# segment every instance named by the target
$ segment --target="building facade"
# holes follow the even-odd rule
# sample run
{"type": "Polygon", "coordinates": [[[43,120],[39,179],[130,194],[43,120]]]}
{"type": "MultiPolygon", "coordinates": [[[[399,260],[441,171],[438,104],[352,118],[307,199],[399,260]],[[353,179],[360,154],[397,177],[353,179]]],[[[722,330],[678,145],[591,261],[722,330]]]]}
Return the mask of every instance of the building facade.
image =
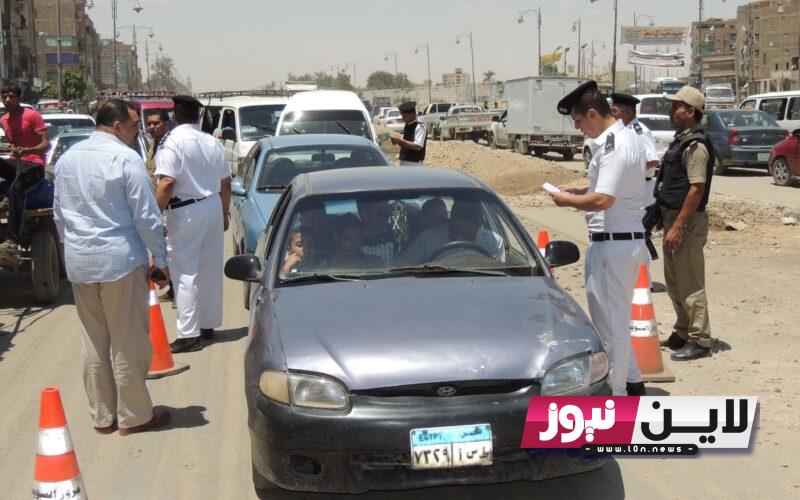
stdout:
{"type": "Polygon", "coordinates": [[[124,92],[137,91],[142,89],[141,71],[138,66],[135,48],[131,45],[116,40],[116,53],[117,67],[116,90],[115,88],[114,65],[115,58],[114,49],[114,40],[104,38],[101,42],[100,69],[100,85],[98,90],[124,92]]]}
{"type": "Polygon", "coordinates": [[[736,53],[738,34],[738,24],[736,19],[727,19],[711,18],[705,20],[701,23],[693,22],[691,28],[691,47],[692,51],[691,82],[700,87],[711,84],[729,84],[734,88],[738,87],[737,76],[736,53]]]}
{"type": "Polygon", "coordinates": [[[0,24],[2,31],[0,38],[0,49],[2,53],[0,69],[0,77],[4,83],[14,83],[20,85],[26,93],[38,89],[41,85],[37,77],[37,60],[35,51],[36,35],[36,29],[33,0],[0,0],[0,24]]]}
{"type": "Polygon", "coordinates": [[[455,68],[455,71],[452,73],[448,73],[442,74],[442,86],[450,86],[463,85],[471,83],[471,78],[469,74],[464,72],[462,68],[455,68]]]}

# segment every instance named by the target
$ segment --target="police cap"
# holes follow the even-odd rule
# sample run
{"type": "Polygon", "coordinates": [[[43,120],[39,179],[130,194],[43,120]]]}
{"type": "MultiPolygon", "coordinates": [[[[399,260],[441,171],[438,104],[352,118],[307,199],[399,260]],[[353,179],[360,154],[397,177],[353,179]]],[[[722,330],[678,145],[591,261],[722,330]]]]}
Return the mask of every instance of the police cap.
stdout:
{"type": "Polygon", "coordinates": [[[639,99],[631,95],[626,94],[622,93],[611,93],[612,103],[615,105],[620,105],[634,107],[641,102],[639,99]]]}
{"type": "Polygon", "coordinates": [[[398,108],[401,113],[405,113],[414,112],[416,111],[416,102],[411,101],[407,101],[399,105],[398,108]]]}
{"type": "Polygon", "coordinates": [[[187,109],[198,109],[203,107],[202,103],[194,97],[186,95],[179,95],[172,98],[174,105],[183,107],[187,109]]]}
{"type": "Polygon", "coordinates": [[[598,88],[597,82],[593,80],[588,81],[583,83],[558,102],[557,109],[558,113],[565,115],[570,115],[573,107],[576,105],[585,92],[589,90],[598,88]]]}

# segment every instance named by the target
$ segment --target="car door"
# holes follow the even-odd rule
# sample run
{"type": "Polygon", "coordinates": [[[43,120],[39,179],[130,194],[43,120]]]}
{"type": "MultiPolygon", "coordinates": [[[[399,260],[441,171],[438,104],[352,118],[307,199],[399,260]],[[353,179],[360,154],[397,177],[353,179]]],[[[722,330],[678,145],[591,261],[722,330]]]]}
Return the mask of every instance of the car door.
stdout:
{"type": "Polygon", "coordinates": [[[292,189],[290,185],[283,193],[276,206],[275,210],[269,220],[265,229],[258,235],[255,253],[260,262],[262,270],[258,283],[246,284],[245,293],[249,295],[247,302],[249,310],[255,315],[258,307],[252,307],[254,298],[260,302],[264,296],[270,285],[271,270],[274,260],[282,258],[282,252],[278,241],[283,223],[288,214],[287,209],[292,197],[292,189]]]}
{"type": "Polygon", "coordinates": [[[800,95],[790,98],[784,122],[779,122],[783,127],[790,131],[793,131],[800,128],[800,95]]]}
{"type": "Polygon", "coordinates": [[[263,220],[255,200],[255,188],[254,183],[257,178],[262,147],[261,142],[257,142],[251,149],[245,159],[242,171],[234,179],[232,183],[232,200],[236,210],[236,217],[233,226],[233,234],[235,243],[239,246],[240,251],[244,253],[251,253],[255,251],[257,233],[250,235],[248,231],[252,232],[254,227],[263,228],[263,220]]]}
{"type": "Polygon", "coordinates": [[[497,126],[496,143],[501,146],[506,147],[508,146],[507,118],[507,110],[501,116],[499,122],[497,126]]]}

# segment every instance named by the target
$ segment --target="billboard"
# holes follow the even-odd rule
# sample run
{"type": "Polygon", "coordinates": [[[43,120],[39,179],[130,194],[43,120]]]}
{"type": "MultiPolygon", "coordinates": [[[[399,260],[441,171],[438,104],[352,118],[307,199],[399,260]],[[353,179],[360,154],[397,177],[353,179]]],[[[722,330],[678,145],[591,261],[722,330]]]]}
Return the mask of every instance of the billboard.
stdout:
{"type": "Polygon", "coordinates": [[[679,45],[685,43],[689,28],[680,26],[623,26],[621,34],[621,44],[644,45],[679,45]]]}
{"type": "Polygon", "coordinates": [[[660,67],[668,68],[685,67],[685,55],[683,52],[663,53],[651,53],[629,50],[628,53],[628,63],[637,66],[660,67]]]}

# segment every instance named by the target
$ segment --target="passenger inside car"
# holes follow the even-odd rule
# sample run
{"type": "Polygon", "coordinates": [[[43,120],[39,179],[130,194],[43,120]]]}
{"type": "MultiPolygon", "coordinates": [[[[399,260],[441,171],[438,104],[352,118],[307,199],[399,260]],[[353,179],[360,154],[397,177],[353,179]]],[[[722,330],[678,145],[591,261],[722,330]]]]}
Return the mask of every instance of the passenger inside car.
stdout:
{"type": "Polygon", "coordinates": [[[310,200],[307,207],[302,213],[299,220],[300,226],[304,226],[313,230],[316,250],[322,260],[332,251],[333,247],[334,218],[326,213],[325,206],[322,201],[310,200]]]}
{"type": "Polygon", "coordinates": [[[316,240],[314,230],[307,226],[301,226],[292,231],[289,243],[284,259],[282,268],[283,274],[287,275],[299,272],[307,271],[315,267],[318,263],[318,255],[316,249],[316,240]]]}
{"type": "Polygon", "coordinates": [[[421,226],[423,230],[438,226],[448,222],[448,215],[445,201],[439,198],[433,198],[426,201],[423,205],[421,211],[421,226]]]}
{"type": "Polygon", "coordinates": [[[391,206],[385,201],[358,199],[357,204],[358,214],[363,224],[363,235],[361,251],[365,254],[380,258],[384,265],[391,263],[396,252],[396,241],[391,225],[391,206]]]}
{"type": "Polygon", "coordinates": [[[295,176],[299,173],[293,161],[287,158],[278,158],[272,165],[268,165],[265,174],[264,186],[285,186],[289,184],[295,176]]]}
{"type": "Polygon", "coordinates": [[[364,229],[363,223],[352,212],[340,216],[337,225],[337,229],[333,234],[334,249],[329,258],[329,266],[337,270],[348,269],[378,269],[383,266],[381,258],[366,254],[362,252],[364,229]]]}

